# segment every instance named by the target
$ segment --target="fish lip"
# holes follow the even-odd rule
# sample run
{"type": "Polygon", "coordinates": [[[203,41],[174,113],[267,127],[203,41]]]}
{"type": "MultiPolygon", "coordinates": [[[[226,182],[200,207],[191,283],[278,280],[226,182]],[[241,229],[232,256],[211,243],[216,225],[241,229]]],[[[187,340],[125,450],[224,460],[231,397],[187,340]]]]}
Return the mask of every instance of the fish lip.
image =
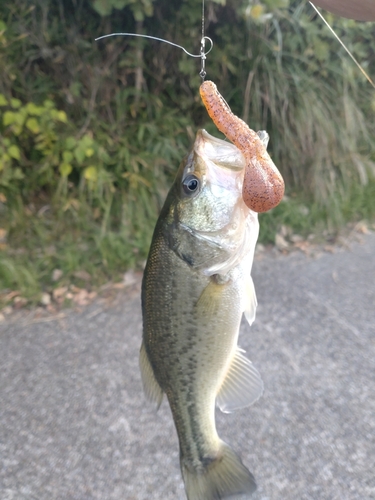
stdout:
{"type": "Polygon", "coordinates": [[[198,137],[198,134],[202,135],[204,139],[208,140],[219,145],[223,143],[226,144],[233,144],[228,142],[228,141],[215,137],[210,134],[204,129],[200,129],[199,131],[198,129],[197,135],[198,137]]]}
{"type": "Polygon", "coordinates": [[[243,171],[246,164],[245,159],[241,151],[233,144],[225,140],[213,136],[204,129],[197,130],[196,139],[194,145],[194,150],[196,154],[213,162],[218,167],[237,172],[243,171]]]}

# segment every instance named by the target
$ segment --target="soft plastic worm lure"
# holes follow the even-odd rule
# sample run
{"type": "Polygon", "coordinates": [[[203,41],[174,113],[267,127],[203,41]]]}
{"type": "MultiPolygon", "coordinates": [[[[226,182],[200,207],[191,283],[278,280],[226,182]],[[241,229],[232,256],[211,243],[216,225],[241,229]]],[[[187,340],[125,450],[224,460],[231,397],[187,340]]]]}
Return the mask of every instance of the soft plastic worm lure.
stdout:
{"type": "Polygon", "coordinates": [[[250,129],[245,122],[233,114],[228,105],[217,89],[216,85],[211,81],[204,81],[200,87],[200,95],[210,117],[219,130],[241,151],[245,158],[246,162],[242,194],[245,204],[252,210],[256,212],[265,212],[277,206],[283,197],[285,188],[283,178],[267,152],[266,147],[257,133],[250,129]]]}

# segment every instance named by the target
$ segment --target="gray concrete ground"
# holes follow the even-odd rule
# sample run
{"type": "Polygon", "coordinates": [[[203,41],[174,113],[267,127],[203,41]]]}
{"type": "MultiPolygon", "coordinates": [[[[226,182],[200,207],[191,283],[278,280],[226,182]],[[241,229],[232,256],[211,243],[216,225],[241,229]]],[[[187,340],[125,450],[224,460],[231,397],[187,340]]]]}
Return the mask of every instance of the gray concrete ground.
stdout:
{"type": "MultiPolygon", "coordinates": [[[[265,384],[265,395],[252,407],[230,415],[218,414],[219,434],[238,451],[259,482],[255,500],[375,500],[375,235],[371,233],[360,243],[353,243],[350,248],[312,258],[296,253],[286,256],[267,255],[255,261],[253,274],[259,302],[256,322],[251,329],[244,323],[239,342],[261,373],[265,384]]],[[[51,321],[12,319],[0,325],[0,496],[1,500],[105,499],[140,500],[185,499],[179,468],[177,441],[168,406],[165,401],[157,414],[144,401],[138,367],[138,353],[141,336],[140,297],[137,293],[121,295],[115,304],[95,303],[81,312],[67,311],[64,317],[51,321]]]]}

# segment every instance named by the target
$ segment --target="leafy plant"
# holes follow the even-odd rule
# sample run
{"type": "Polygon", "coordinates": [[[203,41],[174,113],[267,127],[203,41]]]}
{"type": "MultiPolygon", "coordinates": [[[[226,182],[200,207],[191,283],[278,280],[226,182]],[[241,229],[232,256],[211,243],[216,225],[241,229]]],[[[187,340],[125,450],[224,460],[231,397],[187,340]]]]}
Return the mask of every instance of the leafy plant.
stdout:
{"type": "MultiPolygon", "coordinates": [[[[154,223],[178,165],[193,142],[196,130],[203,127],[218,136],[201,103],[198,95],[200,60],[190,58],[172,46],[138,38],[109,38],[95,43],[95,37],[113,32],[145,33],[165,38],[186,47],[191,52],[199,53],[201,34],[201,0],[178,1],[76,0],[13,1],[0,3],[0,236],[0,291],[13,289],[38,301],[38,292],[76,280],[76,270],[86,271],[94,284],[118,277],[124,269],[141,265],[146,257],[154,223]],[[55,268],[63,272],[59,282],[51,279],[55,268]]],[[[207,4],[205,20],[206,33],[216,43],[206,62],[207,78],[214,80],[236,114],[243,117],[254,130],[266,129],[270,136],[270,152],[286,180],[288,199],[273,211],[261,217],[261,240],[271,242],[280,225],[289,225],[304,236],[318,227],[335,228],[349,220],[374,217],[375,102],[372,90],[305,2],[284,0],[216,0],[207,4]]],[[[369,72],[375,60],[373,47],[374,25],[330,17],[329,21],[369,72]]]]}
{"type": "Polygon", "coordinates": [[[27,173],[27,182],[25,188],[30,192],[45,185],[51,177],[50,169],[59,164],[59,153],[56,149],[58,129],[58,123],[67,123],[67,117],[65,111],[57,111],[52,101],[46,100],[41,107],[32,102],[23,105],[19,99],[12,98],[8,101],[3,94],[0,94],[0,118],[1,122],[0,157],[0,185],[5,191],[22,190],[20,181],[24,180],[27,173]]]}

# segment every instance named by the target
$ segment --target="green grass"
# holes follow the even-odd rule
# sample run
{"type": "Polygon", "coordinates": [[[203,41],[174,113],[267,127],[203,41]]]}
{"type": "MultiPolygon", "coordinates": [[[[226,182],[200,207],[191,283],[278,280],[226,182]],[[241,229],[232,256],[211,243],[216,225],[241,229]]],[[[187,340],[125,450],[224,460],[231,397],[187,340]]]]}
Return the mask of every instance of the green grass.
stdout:
{"type": "MultiPolygon", "coordinates": [[[[81,211],[80,217],[74,217],[68,212],[55,216],[50,209],[39,215],[26,210],[8,215],[8,220],[12,217],[12,225],[8,234],[8,243],[0,252],[0,305],[4,305],[6,296],[12,291],[16,291],[28,300],[30,305],[37,304],[43,291],[51,292],[56,288],[72,284],[76,286],[92,290],[109,281],[120,281],[125,271],[129,269],[141,269],[147,254],[157,213],[141,215],[142,210],[138,210],[138,230],[129,232],[129,228],[105,229],[90,216],[90,207],[86,206],[85,215],[81,211]],[[62,276],[56,281],[52,280],[54,269],[62,270],[62,276]],[[83,280],[79,277],[83,270],[90,276],[83,280]]],[[[321,207],[314,201],[309,202],[295,195],[291,195],[277,207],[268,213],[259,215],[260,233],[259,242],[266,244],[274,243],[276,234],[282,226],[288,226],[293,233],[306,237],[311,234],[320,235],[325,231],[335,235],[348,221],[375,220],[375,181],[371,181],[364,187],[358,185],[343,197],[338,195],[332,198],[330,206],[321,207]]]]}
{"type": "Polygon", "coordinates": [[[274,243],[276,234],[283,225],[289,227],[293,233],[307,238],[311,233],[321,238],[325,234],[336,235],[346,224],[361,221],[366,221],[371,225],[375,220],[375,180],[373,179],[364,186],[357,184],[352,185],[350,189],[343,194],[339,192],[333,194],[329,201],[321,204],[313,199],[307,200],[300,195],[293,194],[271,211],[267,213],[259,215],[260,228],[259,243],[274,243]]]}
{"type": "Polygon", "coordinates": [[[40,215],[24,210],[15,214],[13,210],[8,219],[13,219],[8,228],[7,241],[0,252],[0,301],[11,291],[17,291],[32,304],[37,303],[43,291],[51,292],[55,288],[71,284],[91,289],[111,280],[120,281],[125,270],[139,267],[146,257],[156,215],[144,214],[142,209],[138,210],[137,223],[143,230],[135,229],[134,222],[131,229],[124,224],[115,230],[93,220],[91,206],[86,206],[75,218],[68,212],[54,213],[48,210],[40,215]],[[61,270],[62,274],[58,281],[53,281],[52,276],[55,269],[61,270]],[[83,271],[89,275],[89,279],[81,280],[78,274],[83,271]]]}

